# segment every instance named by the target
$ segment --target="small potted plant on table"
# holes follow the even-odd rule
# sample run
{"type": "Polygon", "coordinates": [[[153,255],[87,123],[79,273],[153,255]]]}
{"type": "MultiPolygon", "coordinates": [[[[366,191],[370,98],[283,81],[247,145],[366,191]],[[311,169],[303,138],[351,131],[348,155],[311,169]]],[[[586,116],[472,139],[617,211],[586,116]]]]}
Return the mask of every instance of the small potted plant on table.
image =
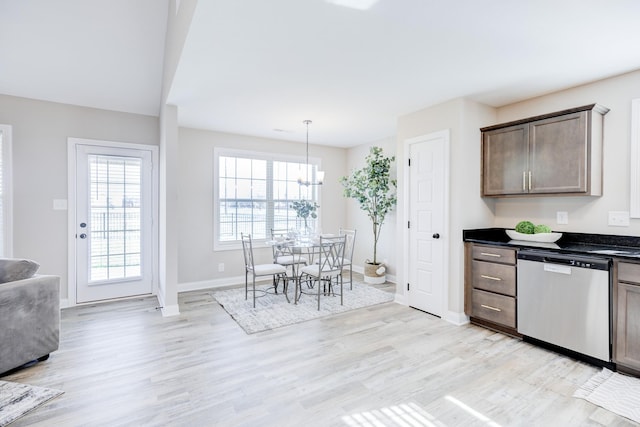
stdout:
{"type": "Polygon", "coordinates": [[[312,231],[308,224],[308,218],[310,217],[314,219],[317,218],[317,210],[320,206],[316,203],[308,200],[298,200],[300,201],[295,201],[289,206],[296,211],[297,217],[302,219],[305,227],[301,230],[301,234],[308,236],[312,231]]]}

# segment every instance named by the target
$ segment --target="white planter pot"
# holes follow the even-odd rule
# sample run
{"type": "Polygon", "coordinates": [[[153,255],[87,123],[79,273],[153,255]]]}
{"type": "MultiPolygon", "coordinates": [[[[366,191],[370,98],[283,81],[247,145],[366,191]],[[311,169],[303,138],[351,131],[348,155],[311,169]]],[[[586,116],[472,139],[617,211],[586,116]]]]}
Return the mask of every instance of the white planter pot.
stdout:
{"type": "Polygon", "coordinates": [[[364,279],[365,283],[372,284],[382,284],[386,282],[386,267],[382,264],[375,264],[365,263],[364,270],[364,279]]]}

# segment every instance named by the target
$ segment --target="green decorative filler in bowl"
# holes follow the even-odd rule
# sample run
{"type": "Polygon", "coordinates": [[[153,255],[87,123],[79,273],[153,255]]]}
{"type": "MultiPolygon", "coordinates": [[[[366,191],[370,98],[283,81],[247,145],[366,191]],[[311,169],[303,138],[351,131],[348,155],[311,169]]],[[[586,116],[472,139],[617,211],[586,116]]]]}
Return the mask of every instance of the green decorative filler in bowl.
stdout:
{"type": "Polygon", "coordinates": [[[515,230],[504,230],[512,240],[514,240],[549,243],[553,243],[562,237],[562,233],[555,233],[551,231],[550,227],[542,224],[536,225],[529,221],[521,221],[516,225],[515,230]]]}

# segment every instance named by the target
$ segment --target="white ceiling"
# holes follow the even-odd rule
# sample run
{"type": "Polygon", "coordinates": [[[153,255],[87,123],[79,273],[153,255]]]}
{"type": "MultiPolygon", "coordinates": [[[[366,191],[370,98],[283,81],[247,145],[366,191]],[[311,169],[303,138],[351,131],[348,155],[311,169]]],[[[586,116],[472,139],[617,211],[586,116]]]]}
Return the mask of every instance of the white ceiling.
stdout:
{"type": "MultiPolygon", "coordinates": [[[[178,106],[180,126],[304,142],[304,119],[311,119],[310,143],[351,147],[392,136],[399,116],[457,97],[467,97],[496,107],[640,68],[640,0],[379,0],[367,11],[334,4],[340,0],[199,0],[168,101],[178,106]]],[[[159,110],[162,67],[168,0],[0,0],[0,93],[121,111],[157,115],[159,110]]]]}
{"type": "Polygon", "coordinates": [[[158,116],[160,108],[162,68],[169,0],[0,0],[0,93],[17,96],[77,105],[158,116]]]}

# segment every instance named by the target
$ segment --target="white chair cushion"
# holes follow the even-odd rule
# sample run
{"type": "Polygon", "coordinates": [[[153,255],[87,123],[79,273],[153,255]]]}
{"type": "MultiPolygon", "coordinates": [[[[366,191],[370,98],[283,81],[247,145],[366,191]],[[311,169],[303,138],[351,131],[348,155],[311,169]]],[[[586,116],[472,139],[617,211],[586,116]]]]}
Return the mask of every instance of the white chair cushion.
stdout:
{"type": "Polygon", "coordinates": [[[286,273],[286,269],[283,265],[275,264],[260,264],[254,266],[254,271],[255,275],[260,276],[265,275],[282,274],[286,273]]]}
{"type": "Polygon", "coordinates": [[[276,263],[279,264],[283,265],[302,264],[307,264],[308,262],[307,258],[303,257],[300,255],[285,255],[281,256],[276,257],[276,263]]]}
{"type": "MultiPolygon", "coordinates": [[[[316,263],[315,265],[311,265],[303,267],[300,271],[308,275],[318,277],[319,267],[316,263]]],[[[322,277],[327,277],[329,276],[334,277],[338,276],[341,272],[341,270],[331,269],[327,266],[325,266],[320,275],[322,277]]]]}

